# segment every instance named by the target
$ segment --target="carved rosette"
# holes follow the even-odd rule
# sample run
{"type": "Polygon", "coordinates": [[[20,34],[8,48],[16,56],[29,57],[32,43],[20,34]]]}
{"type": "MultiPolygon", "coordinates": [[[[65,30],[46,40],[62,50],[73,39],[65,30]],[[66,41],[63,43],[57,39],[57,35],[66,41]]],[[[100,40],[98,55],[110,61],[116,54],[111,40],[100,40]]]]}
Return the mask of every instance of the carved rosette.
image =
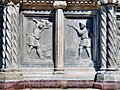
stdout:
{"type": "Polygon", "coordinates": [[[105,6],[101,6],[101,15],[100,20],[101,18],[100,23],[101,27],[100,25],[101,30],[100,33],[101,34],[100,38],[101,42],[100,49],[101,47],[101,53],[100,51],[101,57],[100,56],[101,59],[101,68],[104,69],[106,68],[106,64],[107,58],[106,59],[107,53],[107,42],[106,44],[107,40],[107,24],[106,17],[107,19],[106,11],[106,7],[105,6]]]}

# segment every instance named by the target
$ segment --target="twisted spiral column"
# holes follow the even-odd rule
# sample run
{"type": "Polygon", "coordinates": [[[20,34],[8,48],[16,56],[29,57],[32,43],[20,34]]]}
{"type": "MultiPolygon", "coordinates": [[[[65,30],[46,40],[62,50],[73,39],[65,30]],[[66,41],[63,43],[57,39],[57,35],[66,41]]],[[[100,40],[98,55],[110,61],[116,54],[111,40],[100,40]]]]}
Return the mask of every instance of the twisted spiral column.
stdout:
{"type": "Polygon", "coordinates": [[[2,53],[3,59],[2,57],[3,64],[2,68],[4,71],[5,67],[6,55],[6,15],[7,17],[6,8],[7,10],[6,6],[3,11],[3,35],[2,39],[3,43],[2,46],[3,50],[2,53]]]}
{"type": "Polygon", "coordinates": [[[108,52],[107,56],[108,54],[108,59],[107,64],[108,62],[107,67],[109,68],[113,68],[111,69],[117,68],[116,60],[115,56],[116,58],[116,38],[117,32],[116,27],[115,16],[114,12],[115,14],[114,10],[114,6],[112,5],[108,5],[107,7],[108,11],[107,9],[108,13],[107,12],[108,16],[108,41],[107,39],[108,43],[108,52]]]}
{"type": "Polygon", "coordinates": [[[12,10],[13,8],[12,3],[8,3],[7,10],[6,8],[7,13],[6,22],[6,69],[11,69],[12,67],[12,44],[11,39],[12,41],[12,34],[11,36],[12,30],[12,15],[13,11],[12,10]]]}
{"type": "Polygon", "coordinates": [[[16,60],[18,60],[17,56],[18,58],[18,23],[19,19],[18,21],[19,11],[19,7],[16,5],[14,5],[13,8],[13,14],[12,21],[13,19],[12,28],[12,68],[16,69],[18,66],[18,61],[16,60]]]}
{"type": "Polygon", "coordinates": [[[106,69],[106,64],[107,60],[106,56],[107,58],[106,54],[107,56],[107,27],[106,29],[107,23],[106,19],[107,17],[106,12],[106,8],[103,4],[103,6],[101,6],[101,12],[100,16],[101,14],[100,21],[100,35],[101,33],[100,37],[101,35],[100,39],[101,43],[100,46],[101,50],[100,54],[101,58],[100,56],[101,60],[101,69],[106,69]]]}

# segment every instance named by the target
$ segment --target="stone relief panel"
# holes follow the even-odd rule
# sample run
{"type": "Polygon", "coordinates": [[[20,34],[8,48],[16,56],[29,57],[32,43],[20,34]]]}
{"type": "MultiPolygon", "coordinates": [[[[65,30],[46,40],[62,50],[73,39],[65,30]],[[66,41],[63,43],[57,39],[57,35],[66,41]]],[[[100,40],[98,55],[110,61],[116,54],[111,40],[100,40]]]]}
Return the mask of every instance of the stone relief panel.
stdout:
{"type": "Polygon", "coordinates": [[[71,66],[75,67],[88,66],[88,67],[93,65],[92,59],[93,51],[92,52],[93,46],[93,36],[94,38],[93,31],[93,23],[92,18],[66,18],[65,21],[65,45],[64,43],[65,47],[65,64],[66,68],[67,66],[70,67],[68,66],[72,67],[71,66]]]}
{"type": "Polygon", "coordinates": [[[50,67],[52,66],[53,68],[53,51],[52,44],[53,46],[52,40],[53,22],[53,18],[49,17],[24,17],[27,19],[23,21],[26,21],[26,24],[23,24],[24,29],[23,32],[24,36],[23,40],[24,44],[23,42],[24,50],[23,54],[24,53],[23,55],[24,59],[23,64],[28,64],[39,65],[39,66],[41,65],[42,67],[47,66],[45,67],[50,67]]]}

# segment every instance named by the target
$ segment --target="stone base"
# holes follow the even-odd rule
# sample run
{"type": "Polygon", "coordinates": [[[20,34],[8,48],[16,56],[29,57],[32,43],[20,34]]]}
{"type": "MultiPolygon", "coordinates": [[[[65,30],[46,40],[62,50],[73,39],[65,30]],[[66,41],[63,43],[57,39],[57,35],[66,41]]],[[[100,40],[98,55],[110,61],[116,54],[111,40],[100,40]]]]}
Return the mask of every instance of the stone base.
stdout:
{"type": "Polygon", "coordinates": [[[105,82],[107,83],[99,82],[95,82],[91,80],[24,80],[22,81],[17,81],[11,82],[13,81],[9,82],[11,81],[7,82],[0,82],[0,89],[3,90],[27,90],[25,89],[30,90],[28,89],[33,90],[35,89],[42,90],[40,89],[45,90],[43,89],[48,88],[48,90],[50,89],[51,90],[57,89],[58,90],[70,90],[74,89],[73,90],[75,89],[76,90],[76,89],[81,90],[81,88],[85,90],[87,89],[90,90],[94,89],[101,90],[120,90],[120,82],[117,81],[116,83],[112,82],[105,82]],[[71,89],[69,88],[73,88],[71,89]]]}
{"type": "Polygon", "coordinates": [[[34,68],[29,69],[31,68],[24,68],[22,71],[23,79],[26,80],[72,80],[70,79],[75,80],[94,80],[94,78],[96,74],[95,70],[93,69],[87,68],[89,69],[80,68],[82,69],[72,68],[66,68],[63,70],[61,70],[57,71],[59,70],[54,71],[54,69],[49,69],[51,68],[46,69],[34,68]]]}
{"type": "Polygon", "coordinates": [[[3,72],[3,74],[6,82],[7,81],[11,80],[18,81],[23,79],[22,74],[23,73],[16,71],[12,72],[8,71],[10,72],[3,72]]]}
{"type": "Polygon", "coordinates": [[[46,71],[44,69],[44,72],[39,69],[36,72],[36,68],[35,71],[31,69],[27,69],[22,72],[22,76],[21,73],[16,71],[12,72],[3,72],[2,74],[4,77],[0,79],[4,79],[4,80],[0,82],[0,89],[4,90],[24,90],[28,89],[29,90],[29,88],[34,90],[35,88],[39,90],[45,88],[54,88],[53,90],[56,88],[58,88],[58,90],[65,89],[74,88],[73,90],[78,88],[78,90],[81,90],[81,88],[87,89],[88,88],[92,89],[105,90],[119,90],[120,88],[120,75],[119,71],[107,71],[103,72],[103,71],[96,73],[91,69],[85,69],[87,70],[79,69],[74,69],[68,70],[70,69],[65,69],[65,70],[64,74],[53,74],[54,70],[48,71],[50,70],[46,71]]]}
{"type": "Polygon", "coordinates": [[[99,83],[99,81],[102,82],[115,81],[120,81],[120,77],[119,74],[120,76],[120,71],[118,70],[116,71],[99,71],[96,76],[97,76],[96,79],[99,83]]]}
{"type": "Polygon", "coordinates": [[[103,90],[119,90],[120,88],[120,71],[101,71],[97,73],[96,78],[96,82],[98,83],[94,83],[97,85],[94,85],[103,89],[103,90]],[[111,88],[112,88],[113,89],[111,89],[111,88]]]}

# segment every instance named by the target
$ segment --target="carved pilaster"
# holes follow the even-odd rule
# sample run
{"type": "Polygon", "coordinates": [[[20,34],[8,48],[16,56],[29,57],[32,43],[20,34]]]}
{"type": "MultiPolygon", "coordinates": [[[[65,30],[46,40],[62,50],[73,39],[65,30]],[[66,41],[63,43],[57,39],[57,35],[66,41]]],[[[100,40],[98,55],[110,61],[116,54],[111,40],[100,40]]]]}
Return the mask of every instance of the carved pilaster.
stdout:
{"type": "Polygon", "coordinates": [[[55,71],[63,71],[64,69],[63,70],[64,62],[64,17],[63,8],[64,10],[67,5],[66,1],[55,1],[53,5],[56,10],[56,18],[55,22],[56,20],[56,24],[55,28],[56,26],[55,31],[55,71]]]}

